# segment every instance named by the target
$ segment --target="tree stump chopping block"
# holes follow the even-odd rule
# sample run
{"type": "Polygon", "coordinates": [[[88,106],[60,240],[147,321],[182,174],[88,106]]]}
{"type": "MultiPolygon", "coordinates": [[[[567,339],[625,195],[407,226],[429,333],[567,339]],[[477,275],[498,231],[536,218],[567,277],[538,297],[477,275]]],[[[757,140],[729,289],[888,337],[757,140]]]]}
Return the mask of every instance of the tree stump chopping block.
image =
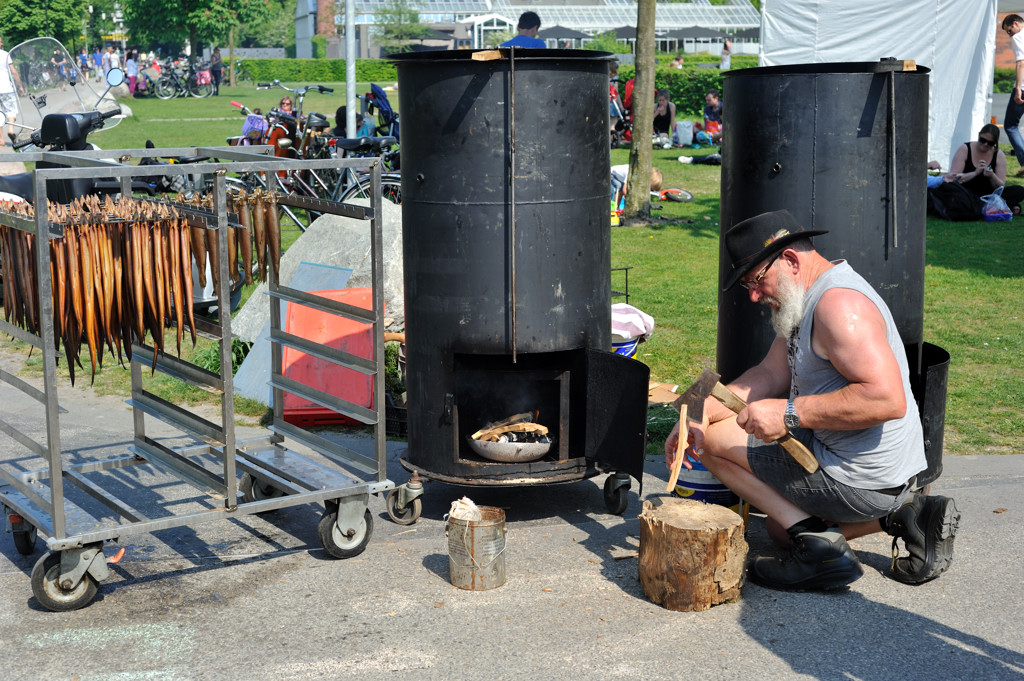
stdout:
{"type": "Polygon", "coordinates": [[[726,507],[673,497],[659,497],[644,502],[641,520],[638,572],[643,591],[648,598],[668,609],[679,611],[702,611],[719,604],[738,600],[743,582],[745,561],[748,549],[741,517],[726,507]]]}

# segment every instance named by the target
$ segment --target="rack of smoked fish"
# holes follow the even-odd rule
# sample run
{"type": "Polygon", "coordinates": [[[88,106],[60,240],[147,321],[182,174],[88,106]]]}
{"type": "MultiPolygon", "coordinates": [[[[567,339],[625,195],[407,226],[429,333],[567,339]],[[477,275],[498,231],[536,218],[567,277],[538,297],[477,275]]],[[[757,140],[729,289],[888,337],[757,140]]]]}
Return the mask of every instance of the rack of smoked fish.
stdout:
{"type": "MultiPolygon", "coordinates": [[[[141,344],[149,331],[154,347],[153,364],[164,351],[164,330],[171,322],[175,326],[177,351],[180,357],[184,328],[188,328],[193,345],[197,342],[193,305],[192,265],[194,260],[200,285],[206,287],[206,264],[209,257],[215,288],[219,287],[219,231],[206,226],[214,219],[212,195],[186,197],[179,195],[172,200],[158,200],[88,196],[68,204],[46,204],[50,233],[63,235],[48,239],[55,351],[64,351],[72,384],[76,367],[83,368],[79,353],[83,344],[88,347],[93,378],[102,365],[104,345],[121,364],[125,355],[130,361],[132,342],[141,344]]],[[[258,190],[250,194],[241,193],[229,198],[228,258],[232,282],[253,283],[253,255],[256,257],[256,278],[265,282],[269,266],[278,274],[281,248],[275,193],[258,190]]],[[[41,333],[40,297],[35,233],[0,224],[0,264],[3,274],[4,320],[36,335],[41,333]]],[[[35,220],[33,204],[0,202],[0,212],[35,220]]]]}

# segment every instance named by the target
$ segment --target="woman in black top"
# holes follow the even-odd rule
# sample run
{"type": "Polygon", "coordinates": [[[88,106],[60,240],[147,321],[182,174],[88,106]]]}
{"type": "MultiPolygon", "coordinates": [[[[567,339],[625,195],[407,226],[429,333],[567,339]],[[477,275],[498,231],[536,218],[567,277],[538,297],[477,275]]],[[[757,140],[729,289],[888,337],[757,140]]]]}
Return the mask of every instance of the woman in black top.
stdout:
{"type": "Polygon", "coordinates": [[[986,124],[979,133],[977,140],[965,143],[957,149],[950,166],[950,172],[944,177],[944,181],[957,182],[979,197],[990,194],[997,188],[1005,185],[1006,171],[1006,159],[1004,154],[998,147],[1000,131],[995,124],[986,124]]]}
{"type": "Polygon", "coordinates": [[[654,112],[654,118],[653,123],[654,133],[665,142],[670,142],[675,128],[675,119],[676,109],[675,104],[670,101],[668,91],[663,89],[657,92],[657,100],[654,112]]]}

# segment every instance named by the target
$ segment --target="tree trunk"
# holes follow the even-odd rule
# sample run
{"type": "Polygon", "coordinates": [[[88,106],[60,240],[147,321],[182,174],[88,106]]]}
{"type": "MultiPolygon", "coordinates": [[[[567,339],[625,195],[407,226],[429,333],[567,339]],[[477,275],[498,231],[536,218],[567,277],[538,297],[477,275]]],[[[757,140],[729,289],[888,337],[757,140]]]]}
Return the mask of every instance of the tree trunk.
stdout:
{"type": "Polygon", "coordinates": [[[673,497],[657,497],[652,501],[644,501],[641,524],[638,573],[643,591],[648,598],[668,609],[679,611],[702,611],[718,604],[738,600],[743,582],[744,566],[748,548],[744,536],[743,519],[726,507],[673,497]]]}
{"type": "Polygon", "coordinates": [[[630,168],[623,216],[626,220],[650,218],[650,178],[652,166],[652,153],[651,138],[653,130],[655,55],[655,0],[638,0],[637,37],[635,51],[635,80],[633,92],[633,133],[629,164],[630,168]]]}
{"type": "Polygon", "coordinates": [[[230,87],[235,87],[236,83],[235,64],[234,66],[235,55],[234,57],[235,44],[236,26],[231,26],[228,35],[228,61],[229,81],[230,87]]]}

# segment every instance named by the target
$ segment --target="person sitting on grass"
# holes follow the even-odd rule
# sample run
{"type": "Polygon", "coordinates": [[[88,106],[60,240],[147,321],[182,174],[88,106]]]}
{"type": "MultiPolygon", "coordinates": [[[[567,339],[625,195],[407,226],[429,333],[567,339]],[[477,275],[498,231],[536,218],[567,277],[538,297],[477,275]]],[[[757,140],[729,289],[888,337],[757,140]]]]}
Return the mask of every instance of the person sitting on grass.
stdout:
{"type": "Polygon", "coordinates": [[[709,89],[705,96],[703,132],[709,137],[708,143],[719,143],[722,137],[723,121],[722,117],[723,109],[722,104],[720,100],[719,93],[716,89],[709,89]]]}
{"type": "Polygon", "coordinates": [[[662,144],[671,143],[671,139],[675,130],[676,118],[676,105],[670,99],[668,89],[657,90],[657,99],[654,111],[653,126],[655,135],[657,135],[662,144]]]}
{"type": "MultiPolygon", "coordinates": [[[[1002,186],[1002,197],[1015,216],[1020,213],[1020,207],[1024,199],[1024,187],[1006,184],[1007,161],[1004,152],[997,147],[1000,136],[1000,128],[990,123],[983,126],[979,132],[976,140],[966,142],[957,148],[950,166],[949,172],[942,177],[942,182],[956,182],[979,198],[993,193],[1002,186]]],[[[928,185],[934,184],[934,178],[928,185]]]]}

